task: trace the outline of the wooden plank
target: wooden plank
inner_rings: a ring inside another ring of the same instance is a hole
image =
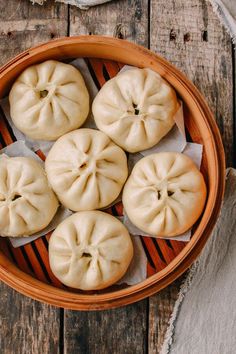
[[[67,23],[68,11],[68,5],[56,4],[55,5],[54,0],[48,0],[43,7],[37,4],[33,5],[29,3],[29,0],[12,0],[7,2],[3,0],[0,1],[0,49],[1,47],[0,66],[19,53],[33,46],[52,39],[58,37],[67,35],[68,27]]]
[[[70,36],[82,34],[89,34],[108,35],[129,40],[148,47],[148,5],[146,0],[127,0],[126,2],[122,1],[113,1],[109,3],[89,9],[89,11],[81,11],[75,7],[71,7],[70,12]]]
[[[133,305],[131,305],[121,308],[108,311],[96,312],[81,312],[65,311],[64,328],[64,336],[65,340],[64,345],[64,353],[67,354],[96,354],[104,354],[108,353],[117,354],[142,354],[146,352],[146,299]]]
[[[20,354],[24,353],[31,354],[39,353],[50,354],[59,354],[60,352],[59,338],[60,330],[60,310],[54,307],[43,304],[23,296],[11,289],[3,283],[0,283],[0,292],[1,296],[0,309],[0,342],[1,354]]]
[[[234,43],[233,48],[232,54],[233,56],[233,70],[234,68],[233,77],[233,84],[234,90],[233,94],[234,106],[234,113],[236,112],[236,90],[235,92],[236,84],[236,46]],[[234,147],[233,162],[233,166],[235,169],[236,165],[236,153],[235,155],[236,147],[236,114],[234,114],[234,127],[233,133],[234,135]]]
[[[90,353],[102,354],[106,353],[123,354],[143,353],[146,352],[147,331],[147,322],[148,300],[145,300],[136,304],[126,307],[109,311],[95,312],[80,312],[64,311],[64,354],[70,354],[79,353],[83,354]],[[79,10],[75,7],[70,7],[70,35],[91,34],[109,35],[130,40],[148,47],[148,9],[147,2],[143,0],[128,0],[127,3],[120,1],[116,1],[92,8],[88,11],[83,11]],[[106,68],[111,72],[111,67]]]
[[[228,165],[231,165],[233,160],[233,110],[232,49],[230,38],[221,25],[217,17],[213,12],[211,5],[206,0],[194,0],[190,1],[178,0],[172,0],[168,2],[164,0],[152,0],[150,10],[150,48],[160,54],[181,69],[195,84],[205,96],[209,104],[215,115],[223,137],[227,160]],[[158,294],[153,296],[149,300],[149,353],[154,354],[159,353],[164,337],[170,315],[179,290],[180,280],[179,280]]]
[[[0,346],[2,354],[43,353],[48,354],[60,352],[60,310],[32,300],[21,295],[2,283],[0,286],[1,302],[0,307]],[[59,36],[63,36],[67,34],[67,20],[68,6],[59,4],[54,4],[54,0],[48,0],[44,7],[37,5],[32,6],[28,0],[12,0],[6,4],[6,0],[0,0],[0,45],[1,49],[0,66],[17,54],[30,47]]]
[[[220,23],[219,19],[213,11],[211,4],[206,0],[193,0],[189,1],[179,0],[172,0],[167,2],[164,0],[152,0],[151,5],[151,21],[150,25],[151,29],[150,40],[151,49],[159,53],[186,73],[187,77],[193,81],[206,98],[209,105],[215,115],[219,127],[221,131],[225,148],[228,165],[232,165],[233,151],[233,84],[232,61],[232,46],[230,37]]]
[[[149,298],[149,333],[148,338],[149,338],[147,346],[149,354],[159,354],[163,343],[170,316],[173,310],[176,299],[177,299],[180,286],[185,276],[183,276],[177,280],[172,284],[157,294]]]

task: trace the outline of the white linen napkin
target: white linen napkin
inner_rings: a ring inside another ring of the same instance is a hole
[[[236,283],[235,279],[236,267],[236,169],[227,169],[226,189],[223,206],[221,213],[214,230],[200,256],[191,268],[186,280],[182,286],[172,314],[161,354],[234,354],[236,351]]]

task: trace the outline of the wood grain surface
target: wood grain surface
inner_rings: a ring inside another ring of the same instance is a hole
[[[168,1],[160,0],[141,1],[137,0],[119,0],[84,11],[48,0],[44,6],[31,5],[28,0],[0,0],[0,43],[1,49],[0,64],[4,63],[13,56],[25,49],[50,39],[66,35],[93,34],[112,35],[139,43],[159,53],[176,65],[189,77],[204,94],[215,115],[223,136],[228,165],[232,165],[235,160],[233,153],[234,140],[233,135],[233,111],[234,107],[233,92],[234,69],[232,45],[229,36],[222,27],[210,4],[204,0],[172,0]],[[100,312],[77,312],[60,310],[34,301],[20,295],[2,283],[0,287],[1,296],[0,311],[0,350],[1,354],[36,353],[96,354],[141,353],[159,353],[170,314],[179,289],[181,279],[163,291],[147,300],[120,309]]]
[[[26,297],[24,297],[1,282],[0,292],[1,296],[0,309],[0,350],[1,354],[12,354],[41,353],[60,354],[60,310],[57,308],[43,304]]]
[[[162,0],[151,0],[150,47],[150,48],[162,55],[185,73],[189,79],[193,81],[198,88],[205,96],[210,107],[215,115],[217,122],[222,134],[226,155],[228,165],[232,165],[233,153],[233,85],[232,44],[229,36],[224,28],[220,25],[218,17],[214,14],[210,2],[203,0],[180,1],[172,0],[168,1]]]
[[[125,354],[138,354],[145,353],[147,349],[146,344],[147,324],[147,301],[143,300],[135,304],[121,308],[102,312],[85,312],[65,311],[64,322],[64,354],[78,353],[85,354],[96,353],[103,354],[108,353]]]

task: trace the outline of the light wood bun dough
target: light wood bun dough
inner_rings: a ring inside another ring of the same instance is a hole
[[[78,69],[71,65],[53,60],[49,60],[42,63],[31,66],[24,70],[22,74],[17,79],[13,85],[9,95],[11,117],[16,127],[22,132],[33,139],[54,140],[66,133],[81,126],[87,117],[89,110],[89,95],[83,79]]]
[[[50,266],[55,276],[64,284],[71,287],[86,290],[93,290],[102,289],[116,283],[125,273],[133,257],[133,245],[129,233],[123,224],[114,217],[106,213],[99,211],[85,211],[78,212],[69,217],[60,224],[53,233],[49,242],[49,256]]]
[[[10,158],[6,156],[0,158],[0,236],[10,236],[14,237],[21,236],[28,236],[45,228],[50,222],[56,213],[58,206],[58,202],[56,197],[48,183],[45,172],[41,165],[33,159],[25,157],[14,157]]]
[[[118,196],[128,176],[127,158],[123,150],[112,142],[104,133],[97,130],[89,129],[80,129],[69,133],[58,139],[47,156],[45,165],[48,178],[51,185],[63,205],[74,211],[100,209],[112,203]]]
[[[159,74],[149,69],[142,69],[134,68],[121,73],[112,79],[105,83],[94,99],[92,107],[93,113],[97,127],[106,134],[117,144],[125,150],[129,152],[136,152],[150,148],[159,142],[163,136],[167,134],[174,125],[174,115],[178,108],[178,101],[174,90]]]
[[[132,223],[148,234],[159,237],[180,235],[189,229],[197,221],[203,210],[206,198],[206,186],[202,175],[190,158],[183,154],[172,152],[164,152],[150,155],[143,158],[135,165],[129,178],[124,188],[122,198],[124,207],[127,214]]]

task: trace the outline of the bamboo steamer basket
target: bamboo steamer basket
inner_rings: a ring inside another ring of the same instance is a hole
[[[12,84],[19,74],[30,65],[50,59],[63,60],[67,61],[79,57],[87,58],[88,63],[100,86],[108,79],[114,76],[124,64],[150,68],[165,78],[175,89],[177,93],[184,103],[185,126],[193,142],[203,144],[203,156],[201,170],[207,184],[208,192],[207,201],[202,216],[194,226],[190,242],[171,241],[142,237],[142,243],[148,259],[147,272],[148,276],[146,280],[133,286],[117,285],[100,291],[86,292],[70,289],[62,285],[53,275],[49,266],[47,248],[50,234],[46,235],[30,244],[14,249],[6,238],[0,238],[0,279],[16,290],[35,299],[57,306],[77,310],[99,310],[126,305],[147,297],[161,290],[186,271],[200,253],[212,231],[218,215],[223,197],[225,176],[225,163],[224,152],[220,134],[212,114],[205,100],[193,84],[178,70],[168,62],[159,56],[142,47],[123,40],[99,36],[81,36],[77,37],[63,38],[46,43],[28,50],[19,55],[0,68],[0,99],[8,94]],[[6,145],[13,142],[14,138],[6,120],[1,115],[0,120],[0,132]],[[110,210],[114,214],[122,214],[122,205],[118,204]],[[42,157],[42,153],[38,150],[38,154]]]

